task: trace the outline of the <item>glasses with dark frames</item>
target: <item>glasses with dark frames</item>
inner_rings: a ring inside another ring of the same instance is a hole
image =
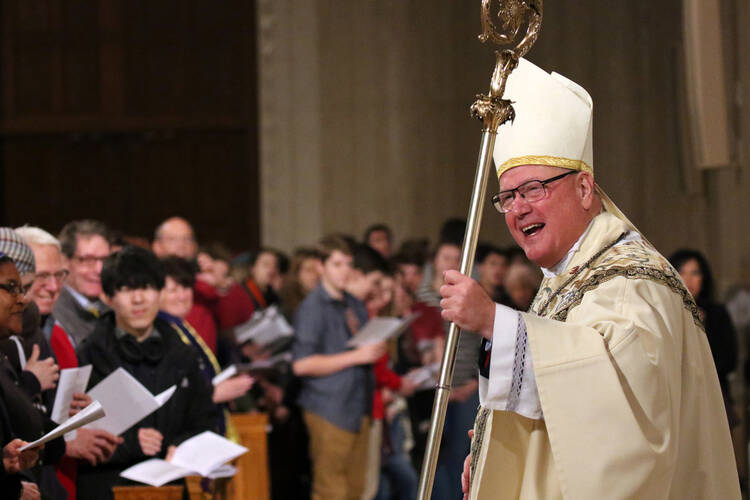
[[[530,180],[512,189],[503,191],[493,196],[491,200],[497,211],[501,213],[507,213],[511,210],[516,199],[516,193],[528,202],[532,203],[541,200],[547,196],[546,185],[552,182],[563,178],[572,174],[578,173],[579,171],[571,170],[560,175],[544,180]]]
[[[30,283],[26,285],[22,285],[21,283],[14,281],[9,282],[11,283],[0,283],[0,289],[4,290],[11,295],[23,297],[27,295],[33,283]]]

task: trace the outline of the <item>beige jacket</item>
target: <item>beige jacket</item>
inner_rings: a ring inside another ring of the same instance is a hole
[[[734,456],[720,389],[710,350],[695,304],[671,265],[644,240],[616,244],[631,228],[614,216],[605,212],[597,216],[564,272],[543,282],[529,314],[523,314],[544,420],[532,420],[513,412],[479,409],[473,446],[471,499],[564,499],[568,500],[621,499],[740,499],[740,491]]]

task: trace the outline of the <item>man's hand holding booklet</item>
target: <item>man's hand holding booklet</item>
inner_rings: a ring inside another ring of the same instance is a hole
[[[377,317],[373,318],[349,340],[348,346],[356,348],[364,345],[382,342],[402,334],[420,314],[416,313],[403,318],[391,317]]]

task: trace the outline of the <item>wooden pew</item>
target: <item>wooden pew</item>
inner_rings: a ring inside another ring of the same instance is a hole
[[[270,486],[267,444],[267,437],[268,415],[260,413],[231,414],[231,422],[240,437],[240,444],[246,447],[249,451],[238,459],[236,465],[238,470],[237,474],[228,485],[229,494],[228,498],[238,500],[250,499],[257,500],[270,500]]]
[[[212,498],[216,500],[243,500],[247,499],[260,500],[270,500],[270,484],[268,462],[267,437],[268,415],[260,413],[231,414],[231,422],[240,438],[240,443],[250,451],[236,460],[237,474],[228,483],[224,480],[217,480],[212,485],[212,491],[205,496],[201,490],[201,478],[195,475],[185,478],[190,500],[201,500],[205,498]],[[164,486],[160,487],[140,486],[119,486],[113,488],[115,500],[182,500],[183,486]]]
[[[182,500],[183,486],[164,486],[160,487],[144,486],[117,486],[112,488],[115,500]]]
[[[182,500],[183,486],[164,486],[160,487],[144,486],[137,486],[123,486],[113,487],[113,491],[115,500]],[[202,488],[202,484],[203,478],[199,476],[190,476],[185,479],[189,500],[227,500],[227,487],[228,481],[224,479],[212,480],[209,484],[210,491],[204,492]]]

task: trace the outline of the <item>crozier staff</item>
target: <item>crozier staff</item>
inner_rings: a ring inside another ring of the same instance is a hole
[[[530,259],[542,267],[545,278],[528,314],[492,302],[477,282],[453,270],[445,273],[446,284],[441,288],[443,317],[484,337],[480,368],[480,408],[463,481],[472,498],[575,499],[627,498],[650,499],[740,499],[736,466],[716,371],[697,307],[674,268],[647,242],[593,180],[592,101],[585,89],[557,74],[550,74],[523,59],[508,80],[504,98],[512,100],[517,118],[498,129],[503,139],[493,150],[501,192],[493,198],[512,235]]]

